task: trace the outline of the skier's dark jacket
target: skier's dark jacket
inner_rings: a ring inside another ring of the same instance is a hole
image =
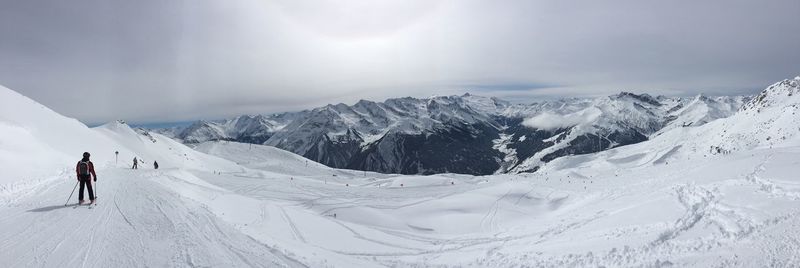
[[[88,170],[91,175],[88,179],[90,179],[92,175],[96,180],[97,177],[92,162],[87,160],[82,160],[78,162],[76,166],[76,173],[79,181],[81,178],[80,170],[80,166],[81,162],[86,161],[88,162]]]

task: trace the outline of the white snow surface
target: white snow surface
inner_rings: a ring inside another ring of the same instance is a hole
[[[228,142],[199,143],[194,150],[161,135],[130,129],[126,124],[114,123],[92,129],[52,111],[8,89],[0,87],[0,197],[0,263],[4,267],[560,267],[760,267],[800,267],[800,189],[800,177],[796,176],[800,162],[800,92],[797,78],[775,84],[731,116],[694,127],[678,127],[659,134],[651,140],[594,154],[558,158],[534,174],[479,176],[445,174],[430,176],[403,176],[330,169],[283,150]],[[92,151],[98,174],[98,206],[76,206],[74,195],[67,206],[62,205],[75,183],[73,168],[83,151]],[[139,170],[130,170],[130,161],[134,155],[147,161]],[[155,171],[149,164],[156,159],[162,168]],[[115,164],[113,151],[120,151],[120,162]]]

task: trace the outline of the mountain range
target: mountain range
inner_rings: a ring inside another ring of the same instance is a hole
[[[516,104],[496,98],[466,94],[459,96],[436,96],[428,98],[397,98],[379,102],[362,100],[352,105],[336,104],[298,112],[267,115],[245,115],[227,120],[213,121],[198,121],[187,127],[155,130],[187,144],[218,140],[224,140],[268,145],[290,151],[331,167],[401,174],[422,174],[455,173],[479,175],[506,173],[534,172],[546,163],[563,156],[586,154],[644,141],[673,128],[699,126],[714,120],[730,116],[749,100],[749,96],[718,96],[670,97],[622,92],[614,95],[595,98],[577,98],[548,100],[526,104]]]

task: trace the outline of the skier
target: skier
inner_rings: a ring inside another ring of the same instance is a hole
[[[157,161],[154,161],[154,168],[157,169],[158,169],[159,165],[158,165]]]
[[[132,170],[133,169],[138,169],[138,161],[136,157],[134,157],[133,162]]]
[[[77,178],[80,184],[79,196],[79,203],[80,205],[84,204],[84,188],[87,188],[90,201],[90,205],[95,203],[95,198],[92,186],[92,177],[94,177],[94,181],[97,182],[97,177],[94,169],[93,164],[89,159],[91,155],[87,152],[84,152],[82,160],[77,163],[76,168]]]

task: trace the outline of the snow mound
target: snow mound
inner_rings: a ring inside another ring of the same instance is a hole
[[[224,141],[207,141],[194,146],[194,150],[229,160],[243,166],[263,170],[267,170],[274,173],[290,175],[304,175],[327,174],[333,172],[333,169],[290,152],[270,146]]]

